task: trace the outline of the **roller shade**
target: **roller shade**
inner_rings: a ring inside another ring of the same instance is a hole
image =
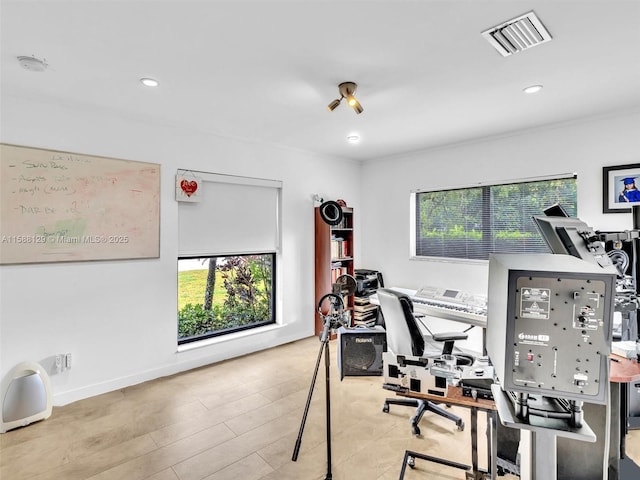
[[[279,212],[282,185],[281,181],[199,172],[192,172],[202,180],[200,188],[202,188],[201,201],[197,203],[179,202],[179,256],[273,252],[278,251],[280,244]]]

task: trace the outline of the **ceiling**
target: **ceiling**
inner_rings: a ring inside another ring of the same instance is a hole
[[[75,1],[1,0],[1,92],[3,103],[14,106],[24,99],[51,107],[63,104],[92,116],[103,114],[201,134],[222,136],[356,160],[365,161],[585,118],[640,109],[640,0],[563,1],[477,0],[368,1],[356,0],[223,1],[93,0]],[[554,37],[552,41],[504,58],[482,37],[480,32],[533,10]],[[344,103],[331,113],[326,106],[338,96],[338,83],[354,81],[364,112],[359,116]],[[44,59],[49,66],[43,73],[23,70],[16,57],[23,55]],[[140,85],[140,77],[155,77],[161,85],[152,89]],[[542,92],[527,96],[521,89],[532,84],[544,84]],[[359,144],[350,144],[345,137],[354,132],[361,136]],[[4,123],[11,121],[11,111],[2,109]]]

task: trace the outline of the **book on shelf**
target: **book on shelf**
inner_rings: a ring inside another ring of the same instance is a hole
[[[348,271],[347,267],[341,266],[335,266],[337,267],[332,266],[331,269],[331,280],[332,284],[336,284],[337,278],[348,273]]]
[[[335,230],[348,230],[352,229],[352,219],[350,215],[343,215],[343,217],[341,221],[336,225],[332,227]]]
[[[352,229],[353,227],[353,217],[350,215],[344,215],[341,223],[341,227],[345,229]]]
[[[332,237],[331,242],[331,257],[335,259],[338,258],[348,258],[350,255],[350,245],[349,241],[339,237]]]

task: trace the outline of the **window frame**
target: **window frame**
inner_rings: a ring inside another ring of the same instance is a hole
[[[200,180],[201,196],[198,202],[178,201],[178,245],[177,260],[192,258],[213,258],[258,255],[271,255],[271,320],[180,338],[180,308],[176,313],[176,339],[178,347],[196,346],[213,337],[223,338],[228,335],[261,327],[282,325],[282,320],[279,316],[282,309],[282,301],[277,295],[282,281],[277,266],[281,254],[282,236],[282,206],[283,184],[281,180],[231,175],[211,172],[177,169],[178,176],[193,175]]]
[[[178,346],[182,346],[209,339],[266,326],[277,324],[276,292],[277,284],[277,252],[272,251],[267,252],[249,253],[245,252],[232,254],[214,254],[192,255],[183,255],[178,257],[178,261],[183,260],[209,258],[242,257],[260,255],[267,255],[271,256],[271,287],[270,310],[270,320],[267,320],[220,330],[213,330],[206,333],[184,337],[179,337],[179,327],[180,321],[179,317],[180,309],[178,305],[177,316],[177,329],[176,333]],[[179,284],[177,290],[179,292]]]
[[[418,255],[417,250],[418,241],[417,237],[418,229],[418,198],[421,193],[436,192],[445,192],[455,190],[476,189],[480,188],[483,189],[482,196],[484,201],[483,206],[484,209],[490,209],[490,203],[485,201],[491,197],[487,192],[490,192],[491,187],[505,186],[537,182],[570,179],[575,179],[577,183],[577,173],[563,173],[555,175],[551,175],[532,177],[496,182],[481,182],[468,185],[414,190],[410,192],[410,203],[409,207],[410,223],[409,236],[410,234],[410,260],[443,262],[448,263],[483,264],[488,264],[488,259]],[[578,196],[576,187],[576,212]],[[545,213],[540,212],[541,216]]]

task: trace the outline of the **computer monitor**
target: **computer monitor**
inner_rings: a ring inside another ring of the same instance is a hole
[[[546,216],[563,217],[569,217],[569,215],[565,209],[560,205],[556,203],[547,208],[543,211]]]
[[[578,218],[559,216],[532,216],[534,221],[552,253],[571,255],[592,263],[609,270],[615,268],[602,243],[596,235],[592,228]]]

